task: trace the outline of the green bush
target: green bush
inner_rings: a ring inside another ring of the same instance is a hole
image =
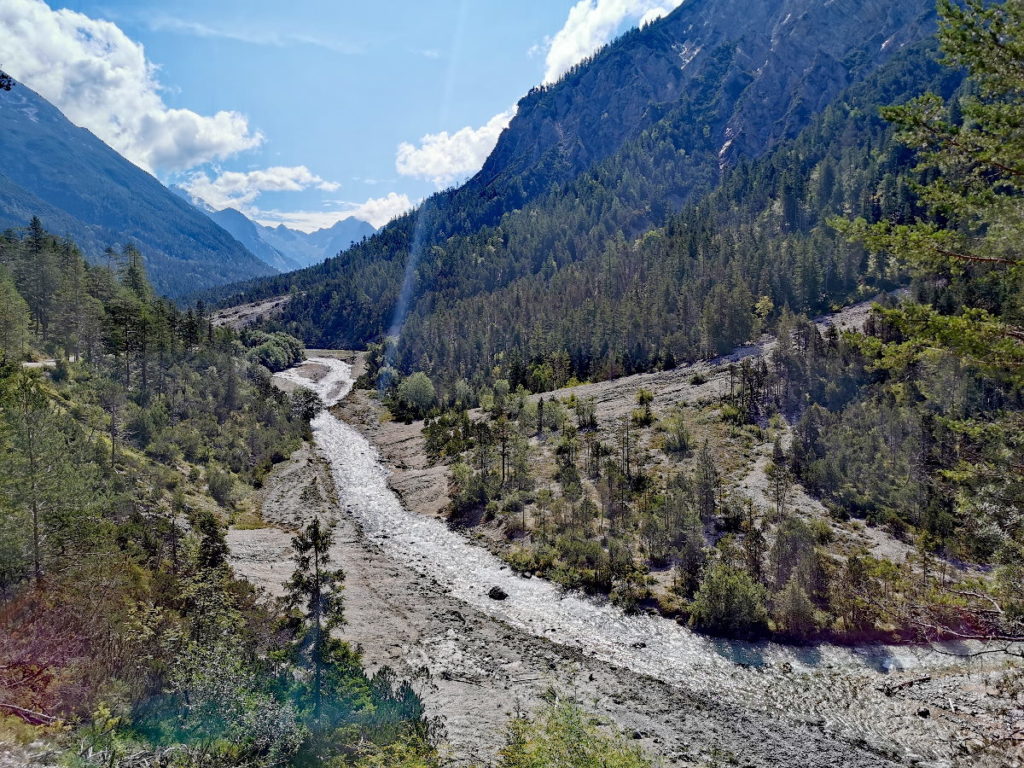
[[[691,624],[702,631],[721,636],[743,638],[755,637],[764,633],[767,628],[766,594],[763,586],[754,582],[746,572],[723,563],[718,563],[707,571],[698,589],[691,606]]]
[[[233,498],[234,482],[230,474],[216,467],[210,467],[207,474],[207,483],[209,492],[216,502],[224,507],[230,507],[233,503]]]
[[[498,768],[543,768],[547,766],[558,766],[562,768],[650,768],[652,762],[639,747],[633,744],[621,732],[599,728],[594,718],[572,701],[564,701],[549,705],[534,718],[517,717],[509,724],[506,746],[501,749]]]
[[[422,417],[432,408],[436,400],[436,392],[433,384],[429,377],[423,372],[416,372],[403,380],[398,387],[398,396],[400,403],[408,407],[414,415]]]

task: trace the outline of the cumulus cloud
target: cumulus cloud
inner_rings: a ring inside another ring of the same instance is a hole
[[[191,173],[181,185],[194,198],[198,198],[217,210],[232,207],[248,213],[257,210],[251,207],[261,193],[271,191],[300,191],[313,188],[325,191],[336,191],[341,185],[325,180],[313,173],[306,166],[275,167],[246,172],[226,171],[212,178],[204,171]]]
[[[246,117],[236,111],[220,111],[213,115],[201,115],[191,110],[168,107],[163,101],[154,66],[146,59],[143,47],[128,37],[117,25],[65,9],[53,10],[40,0],[0,0],[0,60],[10,74],[59,107],[73,123],[87,128],[128,159],[150,172],[178,172],[258,146],[264,137],[250,129]]]
[[[485,124],[478,128],[467,126],[450,135],[447,131],[423,136],[417,145],[406,142],[400,143],[396,156],[396,170],[402,175],[428,179],[441,186],[472,174],[479,170],[495,145],[501,132],[508,125],[516,110],[511,108],[493,117]]]
[[[546,50],[546,68],[544,83],[554,82],[573,66],[610,41],[626,19],[643,25],[662,17],[680,5],[685,0],[579,0],[570,10],[564,26],[542,46],[534,46],[528,53],[535,55]],[[442,186],[466,177],[479,170],[494,147],[501,133],[515,115],[515,109],[511,108],[495,116],[478,129],[468,126],[450,134],[446,131],[423,136],[417,144],[401,142],[396,155],[396,170],[402,175],[426,179]]]
[[[641,26],[669,13],[681,4],[684,0],[579,0],[570,10],[564,26],[548,41],[544,83],[554,83],[572,67],[610,41],[625,20],[636,20]]]
[[[383,197],[369,199],[361,203],[351,202],[342,204],[342,209],[323,211],[297,211],[287,212],[272,210],[258,212],[252,217],[260,223],[269,226],[276,226],[280,224],[306,232],[310,232],[331,226],[342,219],[353,217],[366,221],[378,228],[414,207],[414,203],[407,195],[392,192]]]

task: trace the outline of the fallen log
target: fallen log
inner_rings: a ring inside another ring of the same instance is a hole
[[[11,704],[0,702],[0,709],[6,710],[19,717],[32,725],[49,725],[55,722],[56,718],[48,715],[30,710]]]
[[[899,683],[892,683],[879,686],[877,690],[881,691],[887,696],[892,696],[897,692],[915,685],[932,681],[930,676],[924,676],[919,678],[903,681]]]

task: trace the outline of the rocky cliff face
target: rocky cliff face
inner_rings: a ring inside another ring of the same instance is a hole
[[[682,101],[699,95],[713,104],[714,121],[704,128],[718,144],[721,163],[742,154],[755,156],[795,133],[846,87],[870,73],[906,45],[932,33],[935,19],[932,0],[689,0],[669,16],[620,38],[550,87],[535,89],[520,101],[517,114],[481,171],[466,187],[483,194],[522,188],[521,197],[527,199],[584,171],[616,152],[624,142],[639,135]]]

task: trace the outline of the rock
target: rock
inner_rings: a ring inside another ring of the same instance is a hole
[[[492,586],[487,594],[489,598],[498,601],[507,599],[508,595],[507,592],[498,586]]]

